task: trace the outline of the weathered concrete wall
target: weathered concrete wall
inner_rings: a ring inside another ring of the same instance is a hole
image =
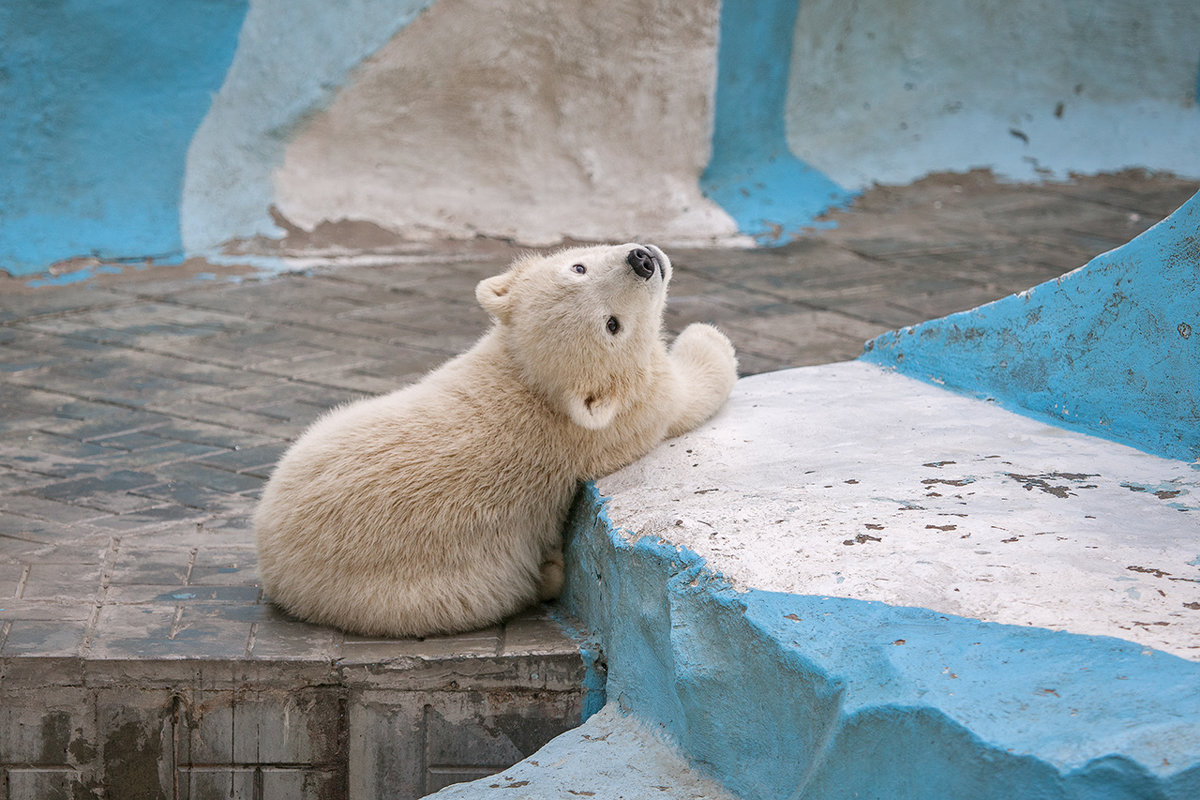
[[[307,229],[327,219],[363,219],[409,235],[502,236],[545,245],[569,237],[588,239],[657,237],[675,241],[699,241],[736,231],[726,215],[701,194],[695,178],[708,156],[716,29],[716,2],[680,3],[669,0],[625,0],[605,4],[602,11],[584,1],[440,0],[362,64],[326,110],[309,121],[288,144],[281,169],[275,175],[276,205],[287,218]]]
[[[188,0],[163,9],[145,0],[98,4],[10,5],[0,12],[0,101],[10,112],[0,122],[0,269],[27,275],[70,257],[164,259],[210,253],[231,240],[265,237],[246,252],[272,255],[268,240],[341,219],[370,224],[373,245],[400,237],[496,235],[540,244],[567,237],[772,244],[793,238],[821,212],[874,181],[905,181],[934,170],[991,167],[1007,177],[1040,179],[1137,165],[1200,176],[1200,112],[1196,105],[1200,11],[1190,0],[1032,3],[966,10],[938,0],[902,4],[726,0],[621,0],[597,10],[581,2],[485,3],[472,0],[359,0],[334,6],[314,0]]]
[[[567,651],[533,627],[525,642],[502,654],[483,648],[474,652],[451,639],[440,654],[437,642],[355,642],[336,658],[267,658],[232,660],[202,657],[203,645],[181,659],[179,649],[161,648],[156,658],[5,657],[0,662],[0,793],[8,800],[90,796],[183,800],[236,797],[299,800],[410,800],[457,782],[493,773],[529,755],[553,737],[579,724],[587,715],[587,670],[576,648]]]
[[[951,0],[837,2],[833,0],[803,0],[797,16],[787,103],[788,142],[795,153],[839,183],[852,188],[879,183],[906,183],[929,172],[989,167],[1002,176],[1019,180],[1062,179],[1072,172],[1090,174],[1133,166],[1200,175],[1200,109],[1196,106],[1200,65],[1200,5],[1186,0],[1160,3],[1119,0],[1070,0],[1049,4],[1035,0],[967,5]]]
[[[312,0],[251,0],[228,74],[188,149],[185,181],[180,199],[182,244],[188,252],[200,252],[231,239],[262,235],[281,235],[268,210],[275,201],[274,176],[282,162],[287,145],[310,117],[328,105],[358,63],[382,46],[434,0],[359,0],[335,5]]]
[[[41,271],[54,262],[76,256],[127,257],[177,257],[181,252],[179,199],[185,176],[185,153],[231,63],[247,0],[195,0],[170,4],[106,0],[102,2],[35,3],[17,2],[0,4],[0,204],[0,268],[17,275]]]

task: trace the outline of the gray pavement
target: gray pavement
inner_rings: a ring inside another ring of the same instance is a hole
[[[472,298],[475,282],[502,269],[520,247],[489,240],[416,244],[358,255],[353,239],[335,244],[285,240],[280,251],[289,257],[343,262],[342,266],[266,276],[246,266],[219,266],[193,260],[174,267],[131,266],[84,284],[32,288],[25,279],[0,278],[0,678],[0,763],[11,786],[69,786],[111,774],[103,755],[132,707],[139,736],[168,719],[158,753],[169,752],[175,796],[201,796],[199,786],[250,782],[301,780],[335,794],[348,784],[344,752],[355,753],[353,719],[402,728],[396,705],[374,717],[351,702],[348,724],[336,722],[349,694],[375,691],[370,664],[455,664],[449,673],[492,676],[507,669],[520,693],[555,692],[559,721],[542,723],[543,741],[577,718],[583,698],[569,678],[582,675],[577,646],[542,609],[463,640],[371,642],[286,618],[266,603],[258,583],[249,514],[274,461],[293,437],[330,405],[405,384],[470,344],[488,324]],[[975,306],[1057,276],[1142,232],[1197,191],[1197,183],[1133,172],[1041,186],[1006,185],[981,172],[930,177],[913,185],[869,191],[850,209],[830,216],[838,225],[772,250],[668,249],[676,266],[667,316],[672,334],[695,319],[716,322],[738,347],[743,375],[857,357],[864,340],[886,330]],[[309,702],[312,727],[329,727],[321,745],[274,755],[234,753],[249,746],[228,723],[228,753],[190,756],[204,690],[237,706],[238,692],[269,693],[287,685],[299,691],[328,686],[329,698]],[[426,789],[503,764],[523,749],[495,751],[495,764],[470,764],[449,745],[445,759],[421,767]],[[554,662],[559,678],[542,686],[537,666],[512,666],[531,653]],[[46,745],[47,706],[66,714],[66,734]],[[426,692],[471,684],[444,675],[432,684],[416,679],[406,690]],[[160,693],[132,701],[119,694],[146,684]],[[379,776],[394,768],[361,754]],[[462,670],[465,656],[490,666]],[[461,707],[443,719],[479,716]],[[432,732],[426,709],[419,729]]]

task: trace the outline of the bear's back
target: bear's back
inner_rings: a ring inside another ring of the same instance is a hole
[[[336,408],[313,424],[282,458],[254,516],[261,549],[269,562],[271,551],[307,548],[326,558],[354,559],[368,552],[385,557],[422,553],[435,563],[455,558],[451,542],[466,536],[491,538],[501,547],[504,530],[522,526],[522,536],[535,531],[550,508],[566,503],[578,477],[571,445],[563,441],[562,422],[548,407],[487,360],[472,365],[467,353],[414,385],[383,396],[361,400]]]

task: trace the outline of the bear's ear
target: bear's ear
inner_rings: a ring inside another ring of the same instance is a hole
[[[573,394],[568,398],[567,409],[569,415],[573,422],[589,430],[598,430],[609,426],[622,406],[617,396],[602,397],[596,392],[588,395]]]
[[[490,315],[501,323],[506,323],[510,320],[511,300],[509,290],[512,278],[512,272],[506,272],[481,281],[476,287],[476,298],[481,307]]]

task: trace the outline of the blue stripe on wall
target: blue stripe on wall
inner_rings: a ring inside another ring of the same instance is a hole
[[[724,0],[720,14],[720,34],[712,157],[701,179],[701,190],[735,219],[740,230],[765,245],[784,244],[825,210],[848,202],[854,195],[797,158],[788,150],[785,122],[785,107],[798,0]]]
[[[179,209],[188,146],[232,60],[248,0],[173,0],[164,3],[139,0],[69,0],[57,3],[7,3],[0,6],[0,216],[0,269],[20,275],[44,271],[51,263],[74,256],[125,257],[178,257],[181,252]]]
[[[1003,405],[1170,458],[1200,460],[1200,254],[1200,197],[1198,193],[1168,218],[1124,246],[1094,258],[1085,268],[981,307],[885,334],[870,342],[862,358],[964,392],[992,397]]]

